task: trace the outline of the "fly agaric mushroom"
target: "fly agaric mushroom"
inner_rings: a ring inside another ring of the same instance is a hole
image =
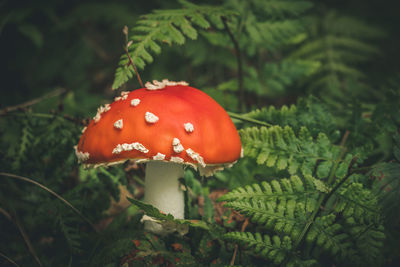
[[[189,86],[186,82],[175,82],[164,80],[160,82],[146,83],[146,87],[129,92],[122,92],[120,97],[117,97],[113,103],[99,108],[97,114],[83,132],[76,149],[76,154],[79,161],[87,166],[96,166],[120,163],[129,159],[138,162],[147,162],[145,178],[145,202],[155,206],[163,212],[172,214],[176,219],[184,219],[184,198],[180,188],[178,179],[183,176],[183,166],[188,165],[199,169],[201,175],[210,176],[216,171],[232,165],[241,156],[241,144],[239,135],[229,116],[221,106],[204,92]],[[157,232],[159,227],[160,226],[145,226],[146,229]]]

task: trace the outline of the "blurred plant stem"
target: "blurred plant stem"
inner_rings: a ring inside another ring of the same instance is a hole
[[[233,44],[235,49],[235,53],[237,61],[238,88],[239,90],[238,91],[239,95],[238,96],[240,104],[240,108],[241,112],[245,112],[246,107],[245,102],[244,90],[243,85],[243,74],[242,61],[240,48],[238,43],[228,25],[226,17],[221,17],[222,21],[227,32]]]
[[[257,124],[262,126],[271,127],[272,125],[266,122],[261,121],[247,117],[244,115],[239,114],[231,112],[227,112],[230,117],[236,119],[252,123]]]

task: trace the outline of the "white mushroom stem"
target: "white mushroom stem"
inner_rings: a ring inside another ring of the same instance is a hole
[[[182,165],[177,163],[157,161],[151,161],[146,164],[145,185],[145,202],[154,206],[164,213],[168,214],[169,213],[173,215],[175,219],[184,219],[184,196],[179,184],[179,178],[183,177],[184,173]],[[163,232],[161,225],[151,221],[144,219],[145,223],[145,229],[152,232],[161,233]]]

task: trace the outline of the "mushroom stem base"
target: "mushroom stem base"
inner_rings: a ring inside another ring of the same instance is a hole
[[[162,162],[152,161],[146,164],[145,187],[145,196],[144,200],[145,202],[154,206],[164,213],[168,214],[169,213],[173,215],[177,219],[184,219],[184,199],[183,192],[181,191],[178,179],[184,175],[182,164]],[[145,229],[150,231],[159,232],[160,229],[151,229],[154,223],[145,223]],[[156,228],[159,228],[159,224]]]

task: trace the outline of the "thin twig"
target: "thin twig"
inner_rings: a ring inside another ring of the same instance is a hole
[[[0,213],[2,213],[7,219],[12,221],[12,217],[11,216],[7,211],[0,207]]]
[[[244,112],[245,110],[245,100],[243,84],[243,71],[241,53],[238,41],[235,38],[233,34],[228,25],[226,17],[221,17],[222,21],[227,32],[234,46],[236,55],[238,72],[238,82],[239,100],[241,104],[241,111]]]
[[[132,59],[127,48],[128,47],[124,47],[124,49],[128,57],[130,64],[129,62],[128,66],[131,65],[133,66],[131,67],[133,67],[136,74],[139,82],[142,88],[144,87],[140,76],[135,65],[134,64]]]
[[[240,120],[249,122],[263,126],[270,127],[273,125],[259,120],[258,120],[247,117],[244,115],[239,114],[231,112],[227,112],[230,117],[233,118],[238,119]]]
[[[22,227],[18,219],[18,218],[15,217],[14,219],[17,226],[22,236],[25,241],[31,254],[32,254],[36,261],[39,265],[39,266],[43,266],[38,257],[28,236]]]
[[[77,209],[65,199],[50,189],[43,185],[31,179],[21,176],[9,173],[1,172],[0,171],[0,176],[4,176],[16,179],[21,180],[34,184],[39,187],[43,189],[56,197],[69,207],[75,212],[85,221],[90,225],[95,232],[97,232],[96,228],[95,227],[90,221],[89,219],[88,219]]]
[[[12,111],[25,108],[36,104],[48,98],[54,97],[62,94],[66,92],[67,90],[64,88],[59,88],[57,89],[52,91],[42,96],[17,105],[3,108],[0,112],[0,114],[1,114]]]
[[[232,258],[230,262],[230,266],[234,266],[235,259],[237,254],[238,248],[238,244],[235,244],[235,247],[234,252]],[[245,232],[244,231],[246,228],[249,222],[249,220],[247,217],[246,219],[243,223],[241,228],[241,232]]]
[[[0,252],[0,256],[4,258],[9,262],[13,264],[18,267],[20,266],[14,261],[10,258],[4,254]]]
[[[340,146],[343,147],[347,140],[350,133],[349,129],[348,131],[347,129],[344,134],[340,143]]]
[[[5,210],[3,209],[0,211],[10,220],[14,223],[15,223],[26,244],[28,248],[28,249],[39,265],[39,266],[43,266],[38,257],[28,236],[22,227],[16,215],[12,215]]]
[[[122,31],[125,37],[125,44],[124,49],[128,57],[130,64],[129,62],[128,66],[129,68],[129,64],[133,67],[136,74],[139,82],[142,88],[144,87],[140,76],[134,63],[129,53],[128,49],[132,43],[134,41],[128,41],[129,39],[129,29],[125,24]]]

